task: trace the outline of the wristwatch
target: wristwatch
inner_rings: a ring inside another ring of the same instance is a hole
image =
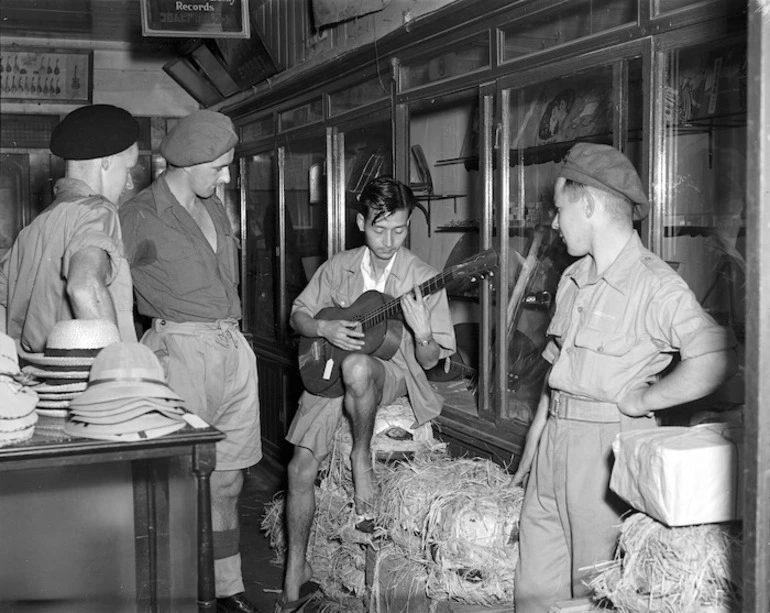
[[[424,347],[428,345],[432,342],[434,341],[433,336],[431,335],[425,339],[422,339],[415,337],[415,344],[420,347]]]

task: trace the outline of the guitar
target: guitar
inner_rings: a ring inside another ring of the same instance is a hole
[[[374,290],[363,293],[349,308],[331,307],[324,308],[316,314],[315,319],[359,321],[364,335],[364,346],[359,352],[387,360],[394,356],[400,345],[403,327],[400,298],[392,298]],[[340,366],[345,356],[352,352],[338,348],[325,339],[301,337],[299,343],[298,357],[300,372],[305,389],[314,394],[329,397],[338,397],[344,394],[340,373]],[[458,279],[480,277],[488,273],[493,273],[499,259],[495,250],[489,249],[440,273],[419,286],[421,293],[426,296],[442,289],[449,283]]]

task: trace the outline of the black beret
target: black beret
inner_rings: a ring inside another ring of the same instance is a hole
[[[230,118],[222,113],[208,110],[201,110],[193,113],[180,120],[169,132],[162,141],[160,147],[161,154],[169,164],[178,167],[187,167],[213,161],[234,147],[238,143],[238,138]]]
[[[634,219],[640,220],[646,218],[649,212],[650,205],[643,188],[641,180],[634,166],[626,156],[612,146],[592,143],[577,143],[569,151],[559,171],[558,176],[600,189],[628,199],[634,204]]]
[[[127,111],[121,108],[105,104],[97,104],[79,108],[69,113],[53,130],[50,142],[50,149],[52,153],[67,160],[86,160],[100,158],[119,153],[127,149],[138,140],[140,130],[140,126],[134,117]]]

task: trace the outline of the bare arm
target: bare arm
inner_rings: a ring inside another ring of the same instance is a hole
[[[352,320],[331,320],[315,319],[306,312],[297,310],[291,317],[291,325],[300,335],[311,338],[324,338],[334,345],[347,351],[357,351],[363,348],[364,344],[362,339],[366,336],[360,329],[360,323]]]
[[[548,413],[550,402],[550,388],[548,383],[550,368],[545,377],[537,410],[527,434],[524,450],[516,472],[511,481],[511,486],[521,485],[525,478],[530,472],[539,444],[544,429],[548,418]]]
[[[672,372],[652,385],[633,389],[617,403],[619,410],[626,415],[634,417],[645,415],[654,411],[668,408],[699,399],[715,391],[724,381],[737,371],[737,360],[734,350],[729,350],[713,352],[685,360],[679,363]]]
[[[106,319],[117,325],[117,318],[115,308],[107,288],[107,283],[110,273],[110,263],[108,255],[104,250],[94,247],[90,247],[77,252],[71,258],[66,290],[75,318],[80,319]]]

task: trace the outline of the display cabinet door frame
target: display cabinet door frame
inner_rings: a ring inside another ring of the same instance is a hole
[[[770,507],[766,504],[770,497],[770,411],[767,400],[770,395],[770,323],[770,264],[767,257],[770,251],[770,172],[770,103],[770,8],[766,5],[763,13],[758,6],[749,14],[748,41],[748,76],[747,129],[750,137],[747,159],[747,319],[746,363],[754,365],[747,373],[745,439],[747,463],[744,472],[744,494],[743,605],[745,613],[762,613],[770,611]]]

